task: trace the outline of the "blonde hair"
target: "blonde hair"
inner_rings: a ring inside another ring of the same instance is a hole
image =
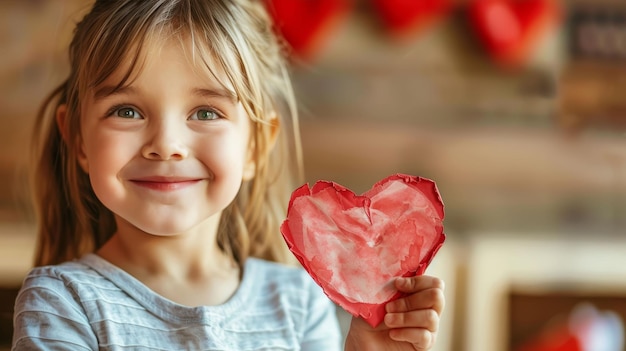
[[[225,72],[231,86],[251,119],[256,170],[254,178],[244,183],[235,199],[223,212],[217,239],[219,247],[241,265],[249,255],[281,262],[291,262],[291,256],[278,232],[290,191],[302,177],[298,129],[295,101],[281,44],[274,34],[270,19],[260,0],[97,0],[92,9],[76,27],[70,47],[70,75],[44,102],[36,120],[34,132],[34,170],[32,180],[35,209],[38,219],[38,243],[35,265],[57,264],[96,250],[108,240],[116,229],[113,214],[98,199],[92,190],[88,176],[77,164],[77,153],[80,140],[80,104],[88,92],[104,82],[126,60],[130,59],[130,67],[117,87],[122,87],[140,67],[145,46],[164,38],[165,33],[190,38],[194,54],[201,58],[205,68],[212,72],[217,69]],[[60,130],[54,116],[61,103],[67,106],[64,129]],[[272,149],[271,135],[274,122],[291,133],[279,133],[279,139]],[[210,67],[209,62],[219,67]]]

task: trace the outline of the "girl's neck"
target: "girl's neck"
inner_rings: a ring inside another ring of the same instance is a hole
[[[133,276],[157,293],[178,303],[191,306],[204,305],[215,305],[225,302],[234,292],[238,286],[241,272],[237,264],[217,247],[215,239],[217,228],[212,229],[211,225],[201,226],[187,233],[174,236],[159,236],[146,233],[118,221],[118,230],[106,244],[96,253]]]

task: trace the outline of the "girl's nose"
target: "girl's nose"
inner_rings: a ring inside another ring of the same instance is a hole
[[[142,153],[143,157],[153,160],[181,160],[187,158],[189,151],[184,141],[185,139],[184,133],[177,131],[176,127],[164,123],[153,127],[155,127],[150,138],[147,140],[142,149]]]

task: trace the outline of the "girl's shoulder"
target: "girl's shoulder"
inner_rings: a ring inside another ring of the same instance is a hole
[[[97,299],[102,296],[109,296],[111,292],[120,290],[112,280],[101,273],[106,263],[101,261],[94,254],[88,254],[83,258],[59,264],[32,268],[23,281],[17,297],[15,307],[17,312],[21,310],[27,311],[40,309],[44,306],[50,305],[50,301],[55,301],[56,308],[65,309],[81,309],[85,301]]]
[[[94,259],[90,253],[83,258],[55,265],[43,266],[32,268],[25,278],[22,285],[22,289],[35,286],[42,287],[61,285],[66,287],[81,283],[86,283],[98,281],[103,281],[102,276],[98,271],[93,269],[87,262]]]
[[[85,257],[80,259],[59,264],[32,268],[23,281],[22,285],[15,302],[15,314],[24,316],[35,315],[39,318],[52,315],[63,316],[68,319],[70,315],[76,317],[72,320],[85,322],[84,316],[75,312],[82,310],[84,301],[90,299],[103,291],[111,290],[113,284],[87,263],[89,258]]]

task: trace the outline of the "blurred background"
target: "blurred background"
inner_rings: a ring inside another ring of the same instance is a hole
[[[377,181],[393,173],[407,173],[435,180],[446,205],[445,229],[449,238],[427,273],[445,278],[447,305],[436,350],[473,351],[623,351],[626,312],[626,194],[626,3],[621,0],[456,0],[267,0],[280,32],[291,46],[294,85],[301,110],[301,126],[307,181],[333,180],[361,194]],[[18,0],[0,2],[0,288],[0,339],[9,337],[13,294],[32,262],[34,224],[28,210],[25,171],[32,121],[42,98],[67,75],[67,47],[74,26],[92,3],[87,0]]]

